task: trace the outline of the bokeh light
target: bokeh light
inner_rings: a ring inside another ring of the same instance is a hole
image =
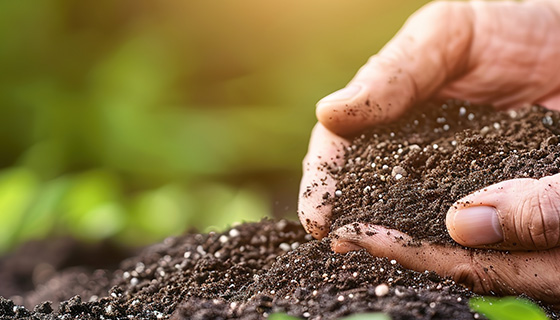
[[[195,228],[199,230],[221,229],[236,222],[257,220],[265,216],[296,218],[296,203],[301,167],[314,117],[314,104],[321,97],[345,85],[359,67],[388,41],[409,15],[428,1],[334,0],[285,1],[239,0],[234,1],[106,0],[91,2],[63,0],[36,1],[0,1],[0,196],[0,253],[26,240],[67,235],[90,241],[108,240],[127,245],[142,245]]]

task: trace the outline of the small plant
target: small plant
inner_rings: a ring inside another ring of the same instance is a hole
[[[546,320],[548,318],[541,308],[535,304],[525,299],[513,297],[496,298],[490,297],[478,297],[470,299],[469,304],[470,308],[475,311],[480,313],[491,320]]]

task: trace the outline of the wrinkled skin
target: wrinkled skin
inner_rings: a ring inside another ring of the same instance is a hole
[[[428,99],[458,98],[476,103],[493,104],[497,109],[514,108],[531,103],[539,103],[551,109],[560,109],[560,1],[544,0],[520,2],[433,2],[422,8],[412,16],[394,38],[362,67],[346,88],[319,101],[316,112],[319,122],[313,130],[308,152],[304,160],[298,212],[302,225],[317,239],[329,234],[331,206],[322,204],[322,196],[327,192],[333,195],[336,182],[322,169],[324,163],[341,163],[350,136],[364,129],[396,119],[416,103]],[[369,225],[361,226],[377,232],[371,236],[356,233],[353,227],[347,226],[334,231],[333,250],[341,252],[365,247],[372,255],[393,258],[406,267],[420,271],[432,270],[466,284],[479,293],[517,294],[522,293],[551,304],[560,305],[560,174],[538,180],[518,179],[502,182],[470,195],[460,201],[447,213],[447,228],[452,238],[460,244],[471,247],[512,250],[507,253],[484,250],[475,251],[425,243],[419,247],[404,247],[394,236],[409,237],[397,231]],[[456,216],[467,206],[484,206],[495,210],[501,229],[500,241],[485,244],[485,239],[469,233]]]

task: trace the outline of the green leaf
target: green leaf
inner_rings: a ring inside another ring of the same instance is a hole
[[[96,169],[72,176],[68,183],[68,189],[65,193],[60,201],[60,220],[65,228],[67,228],[76,238],[92,240],[107,238],[118,232],[123,226],[126,221],[126,214],[119,204],[121,200],[121,190],[120,181],[117,175],[108,170],[102,169]]]
[[[54,229],[58,219],[58,215],[60,211],[60,204],[64,196],[68,191],[70,184],[69,179],[65,177],[61,177],[41,184],[38,189],[37,193],[25,214],[23,222],[18,231],[17,238],[18,242],[36,238],[44,238]]]
[[[19,232],[19,230],[24,222],[23,220],[27,211],[32,203],[39,187],[39,182],[36,176],[30,171],[24,168],[18,168],[16,167],[0,172],[0,253],[11,247],[16,240],[15,238]]]
[[[525,299],[513,297],[498,298],[486,297],[478,297],[470,299],[469,304],[471,309],[482,314],[490,320],[544,320],[548,319],[545,313],[535,304]]]
[[[270,320],[300,320],[300,318],[288,315],[284,313],[273,313],[267,318]]]

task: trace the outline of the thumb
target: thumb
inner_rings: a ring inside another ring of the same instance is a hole
[[[434,2],[425,6],[412,15],[395,37],[376,55],[372,56],[351,81],[348,86],[318,101],[316,112],[317,118],[326,128],[339,135],[349,135],[360,131],[374,124],[385,122],[395,119],[416,102],[426,99],[437,91],[444,83],[457,75],[467,64],[468,54],[472,36],[472,8],[468,3],[454,2]]]
[[[451,237],[460,244],[468,247],[489,248],[508,250],[543,250],[560,246],[560,174],[538,179],[514,179],[495,184],[465,197],[454,204],[447,213],[446,222],[447,228]]]

